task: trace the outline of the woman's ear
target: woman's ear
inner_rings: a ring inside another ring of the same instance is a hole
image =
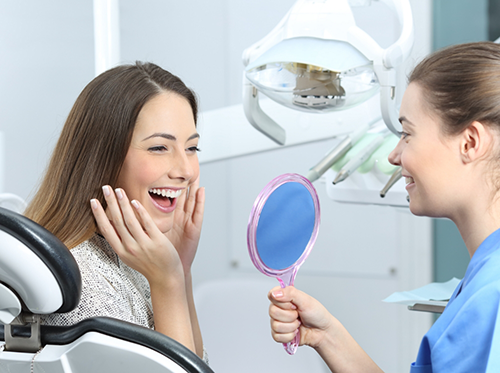
[[[484,125],[480,122],[474,120],[460,135],[460,154],[464,163],[469,163],[490,156],[492,148],[495,142],[495,137],[496,135],[490,127]]]

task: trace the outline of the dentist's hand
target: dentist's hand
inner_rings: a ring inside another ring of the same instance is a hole
[[[271,318],[271,327],[273,339],[277,342],[284,343],[291,342],[295,336],[299,327],[301,336],[300,345],[308,345],[314,348],[319,347],[333,324],[334,318],[319,301],[292,286],[284,288],[276,287],[269,292],[268,297],[271,302],[269,310],[269,314]]]
[[[102,234],[125,264],[143,274],[152,287],[156,284],[163,284],[170,279],[183,278],[182,264],[176,249],[166,236],[160,231],[155,223],[143,206],[137,201],[129,201],[123,189],[117,189],[115,194],[110,186],[104,186],[103,191],[108,206],[105,212],[100,203],[95,199],[91,201],[91,207],[99,229]]]
[[[268,297],[272,302],[269,311],[271,322],[272,335],[276,342],[287,343],[293,340],[296,330],[300,327],[301,340],[299,345],[308,345],[314,348],[321,356],[332,372],[339,373],[383,373],[380,369],[356,342],[339,321],[329,313],[323,305],[315,299],[291,286],[282,289],[277,286],[269,292]]]
[[[191,266],[195,257],[200,237],[203,219],[205,196],[205,189],[199,187],[199,177],[178,199],[176,208],[174,212],[174,220],[172,228],[166,235],[175,248],[176,248],[183,266],[184,273],[186,276],[191,274]]]

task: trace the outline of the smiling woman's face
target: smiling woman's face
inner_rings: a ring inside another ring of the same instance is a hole
[[[459,191],[457,187],[462,182],[461,161],[459,154],[460,145],[458,136],[445,135],[441,129],[442,125],[437,117],[432,115],[424,102],[423,90],[415,83],[410,83],[404,95],[400,111],[400,119],[402,126],[402,135],[400,141],[388,158],[391,163],[402,167],[402,174],[406,181],[406,186],[410,199],[410,211],[416,215],[422,215],[434,217],[452,217],[459,200]]]
[[[199,165],[197,156],[199,136],[197,132],[191,107],[185,98],[175,93],[166,92],[158,95],[147,102],[139,113],[129,149],[118,178],[116,187],[124,188],[129,200],[138,200],[149,213],[161,232],[166,233],[171,229],[173,222],[173,216],[177,203],[177,199],[199,177]]]

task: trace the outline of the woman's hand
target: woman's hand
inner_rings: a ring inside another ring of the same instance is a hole
[[[277,342],[286,343],[291,342],[300,327],[300,345],[308,345],[315,348],[319,346],[323,340],[328,330],[331,326],[333,317],[320,302],[292,286],[284,288],[276,287],[269,292],[268,297],[271,302],[269,310],[269,314],[271,318],[271,327],[273,339]]]
[[[276,286],[269,292],[268,297],[272,302],[269,311],[271,322],[272,335],[276,342],[287,343],[292,341],[296,334],[297,328],[300,328],[300,345],[308,345],[314,348],[321,356],[332,372],[341,373],[361,372],[366,373],[382,373],[381,370],[357,343],[338,320],[330,314],[322,304],[315,299],[291,286],[282,289]]]
[[[188,190],[179,197],[176,208],[174,212],[174,221],[172,229],[166,235],[175,248],[176,248],[183,266],[184,273],[186,276],[191,274],[191,266],[195,257],[200,237],[203,219],[205,196],[205,189],[199,187],[199,177],[188,189]]]
[[[178,281],[180,277],[183,278],[182,265],[179,255],[170,241],[158,228],[143,206],[137,201],[129,201],[123,189],[116,189],[116,195],[110,186],[104,186],[103,191],[108,206],[105,212],[98,200],[92,199],[91,204],[93,213],[100,231],[105,238],[124,263],[144,275],[151,286],[158,284],[164,285],[166,280],[171,279]]]

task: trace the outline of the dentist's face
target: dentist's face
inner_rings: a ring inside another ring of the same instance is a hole
[[[150,100],[145,104],[139,113],[129,149],[119,175],[116,187],[122,187],[130,200],[138,200],[146,209],[161,231],[165,233],[171,229],[173,222],[173,216],[177,203],[177,199],[199,177],[199,165],[197,156],[199,135],[196,130],[192,109],[186,99],[175,93],[161,93]]]
[[[454,213],[453,209],[457,207],[456,185],[460,183],[460,159],[458,155],[459,146],[457,142],[457,137],[444,134],[441,128],[441,124],[437,116],[433,115],[430,110],[425,104],[422,90],[416,83],[410,83],[404,95],[400,111],[400,120],[402,124],[402,134],[399,143],[389,156],[389,162],[402,167],[402,174],[406,181],[406,186],[410,199],[410,209],[413,214],[437,217],[450,217]]]

